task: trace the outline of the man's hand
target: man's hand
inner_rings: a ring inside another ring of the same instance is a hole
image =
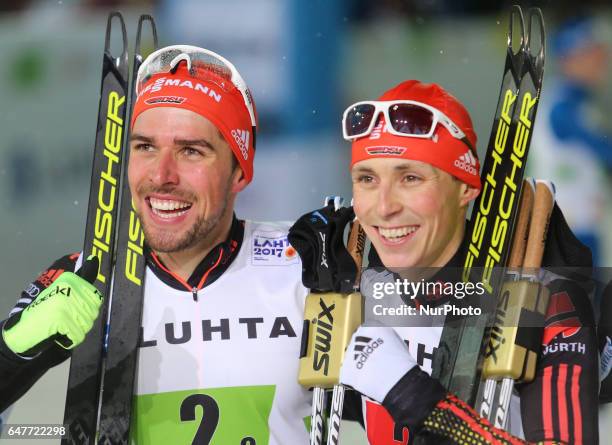
[[[372,399],[382,403],[391,388],[409,371],[417,365],[404,342],[392,328],[380,325],[370,327],[360,326],[353,335],[345,353],[340,373],[340,382],[354,389]]]
[[[6,345],[16,354],[27,356],[33,356],[50,346],[54,342],[66,349],[72,349],[83,341],[99,314],[103,299],[101,293],[91,284],[95,279],[98,269],[98,257],[91,256],[77,273],[65,272],[36,298],[32,303],[21,312],[14,315],[5,322],[2,334]]]
[[[340,373],[340,382],[355,389],[362,394],[380,403],[388,412],[396,424],[408,427],[410,431],[416,433],[422,426],[425,419],[430,415],[437,403],[445,397],[446,392],[439,382],[420,369],[403,341],[393,329],[385,326],[366,327],[361,326],[354,334],[345,354]]]
[[[352,207],[341,207],[336,210],[332,202],[326,207],[306,214],[299,218],[289,231],[289,241],[299,254],[302,262],[302,279],[304,286],[313,290],[323,292],[339,292],[346,293],[352,291],[357,271],[357,266],[348,251],[344,242],[344,234],[345,228],[354,218],[354,213]]]

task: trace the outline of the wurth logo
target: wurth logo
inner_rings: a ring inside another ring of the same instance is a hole
[[[357,362],[356,367],[361,370],[373,351],[385,342],[380,338],[373,340],[369,337],[361,336],[357,336],[355,340],[354,351],[354,360]]]
[[[238,145],[244,160],[248,160],[248,156],[249,138],[250,134],[248,130],[235,129],[231,131],[231,133],[235,140]]]
[[[469,150],[454,161],[454,166],[463,170],[472,175],[477,175],[478,173],[477,168],[476,170],[477,161],[473,154],[472,154],[471,150]]]
[[[586,344],[581,342],[559,342],[546,345],[544,345],[543,351],[543,355],[554,354],[560,352],[571,352],[583,354],[586,354]]]

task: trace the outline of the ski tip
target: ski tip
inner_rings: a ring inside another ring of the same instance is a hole
[[[157,29],[155,21],[152,15],[148,14],[142,14],[139,18],[137,28],[136,40],[135,47],[135,51],[137,55],[141,55],[141,39],[143,27],[144,22],[149,22],[150,29],[153,46],[154,49],[158,49],[159,46],[158,39]]]
[[[523,13],[522,8],[518,5],[513,5],[511,9],[510,16],[508,35],[508,40],[507,44],[512,53],[516,55],[523,51],[526,45],[527,41],[525,22]],[[514,41],[515,19],[520,29],[520,43],[516,49],[514,45]]]
[[[105,52],[110,53],[111,49],[111,37],[113,30],[113,25],[114,19],[119,22],[121,32],[122,44],[122,50],[121,55],[118,57],[127,60],[128,51],[127,44],[127,34],[125,22],[121,13],[117,11],[111,11],[108,16],[105,38],[105,46],[104,48]]]
[[[543,61],[545,57],[545,48],[546,44],[545,39],[545,27],[543,14],[541,8],[533,7],[527,11],[528,23],[528,30],[527,34],[528,38],[527,47],[528,45],[528,52],[541,61],[538,63],[543,65]],[[534,32],[539,39],[534,42]]]

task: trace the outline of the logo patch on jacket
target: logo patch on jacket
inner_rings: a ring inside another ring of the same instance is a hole
[[[252,265],[283,266],[297,263],[299,258],[297,252],[289,243],[286,233],[274,231],[255,231],[253,234],[251,257]]]

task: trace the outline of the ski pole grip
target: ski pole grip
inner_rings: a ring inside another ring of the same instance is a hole
[[[531,178],[526,178],[522,183],[520,200],[515,231],[513,237],[508,261],[507,265],[509,269],[519,269],[523,263],[529,231],[531,213],[534,199],[535,187],[535,181]]]
[[[359,289],[362,266],[364,251],[365,249],[366,235],[358,220],[355,218],[352,225],[347,244],[347,249],[354,260],[357,267],[357,271],[354,285],[356,289]]]
[[[331,293],[311,293],[306,297],[298,379],[299,383],[308,388],[314,387],[331,388],[339,383],[340,369],[346,348],[353,334],[363,321],[363,298],[359,292],[349,294]],[[350,232],[347,247],[357,266],[357,273],[355,281],[355,289],[359,286],[361,269],[366,236],[357,219],[355,219]]]
[[[555,191],[553,183],[549,181],[537,180],[534,200],[533,211],[523,266],[524,270],[533,271],[541,266],[550,219],[555,200]]]

